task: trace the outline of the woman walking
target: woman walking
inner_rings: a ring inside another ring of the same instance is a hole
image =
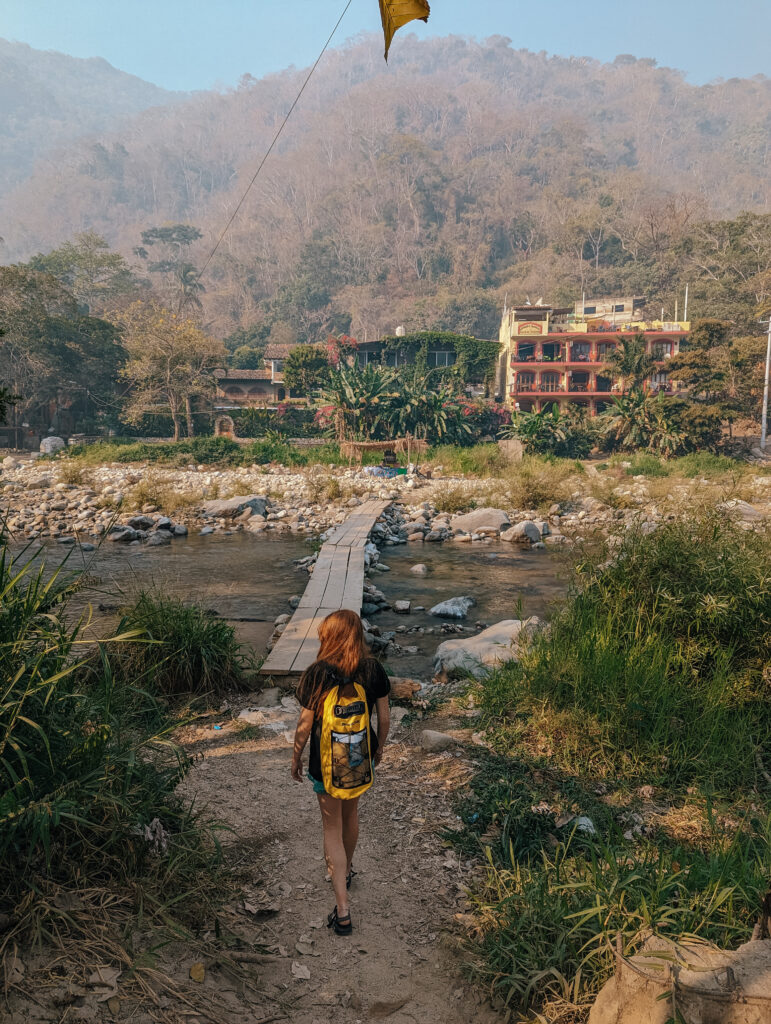
[[[334,887],[336,906],[328,918],[328,924],[338,935],[351,935],[352,926],[348,894],[355,873],[352,863],[358,837],[358,802],[361,794],[373,784],[375,767],[380,763],[390,724],[389,694],[390,682],[380,663],[371,656],[364,640],[362,621],[356,613],[345,609],[334,612],[325,618],[319,628],[320,648],[318,658],[302,675],[296,692],[302,708],[295,736],[291,773],[296,782],[303,780],[302,754],[310,737],[308,776],[318,797],[322,820],[325,861]],[[374,709],[377,713],[377,733],[372,729],[371,718]]]

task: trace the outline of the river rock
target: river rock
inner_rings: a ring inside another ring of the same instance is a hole
[[[177,523],[173,525],[172,532],[174,536],[181,537],[188,535],[188,528],[186,525]]]
[[[409,614],[411,609],[411,602],[408,600],[395,600],[393,606],[393,610],[398,614]]]
[[[542,536],[541,531],[536,523],[530,520],[526,520],[515,525],[501,534],[501,540],[516,543],[537,543],[541,541]]]
[[[169,545],[171,542],[171,534],[165,530],[157,530],[150,533],[147,538],[146,542],[148,546],[160,546]]]
[[[205,536],[214,533],[214,528],[210,526],[204,526],[200,531],[199,536]]]
[[[509,517],[504,510],[486,507],[464,514],[454,516],[451,521],[452,530],[461,530],[468,533],[478,533],[485,531],[497,533],[510,525]]]
[[[722,511],[745,522],[756,522],[761,521],[767,517],[764,512],[747,502],[740,499],[731,499],[717,506]]]
[[[111,542],[131,542],[139,539],[138,531],[130,527],[115,527],[107,536],[107,540]]]
[[[140,514],[132,517],[128,520],[128,525],[134,529],[138,529],[149,530],[154,526],[155,522],[153,518],[149,516]]]
[[[420,737],[420,745],[423,750],[427,752],[440,752],[449,748],[457,743],[454,737],[442,732],[431,730],[422,730]]]
[[[11,456],[4,457],[2,464],[5,471],[10,471],[14,470],[18,468],[19,464],[17,460]]]
[[[416,575],[423,576],[427,575],[429,570],[426,565],[422,563],[418,563],[411,567],[410,572]]]
[[[479,679],[486,677],[496,665],[513,660],[517,660],[518,655],[517,644],[523,632],[529,636],[540,624],[538,617],[532,617],[525,620],[504,620],[489,627],[478,634],[445,641],[439,645],[434,656],[435,672],[443,671],[448,675],[452,674],[473,677]]]
[[[42,439],[39,446],[41,454],[51,454],[64,448],[65,446],[65,442],[63,438],[56,436],[49,436]]]
[[[439,603],[430,609],[430,614],[442,617],[456,619],[461,619],[465,618],[470,608],[476,604],[476,600],[470,596],[458,596]]]
[[[269,500],[264,496],[254,494],[237,496],[229,499],[218,499],[205,502],[202,506],[202,514],[208,518],[234,518],[248,508],[253,512],[265,516]]]

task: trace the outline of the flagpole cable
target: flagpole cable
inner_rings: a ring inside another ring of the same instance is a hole
[[[274,136],[260,163],[245,190],[198,275],[200,281],[240,210],[250,191],[282,133],[291,115],[303,94],[313,74],[321,60],[345,15],[354,0],[348,0],[316,60],[309,71],[301,87]]]

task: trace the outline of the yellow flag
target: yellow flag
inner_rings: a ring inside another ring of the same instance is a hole
[[[385,43],[385,59],[387,60],[389,50],[393,36],[398,29],[413,20],[419,19],[427,22],[430,11],[429,3],[425,0],[379,0]]]

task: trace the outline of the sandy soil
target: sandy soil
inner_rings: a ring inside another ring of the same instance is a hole
[[[457,822],[451,808],[452,792],[470,776],[470,763],[458,751],[424,756],[418,748],[404,742],[389,742],[374,787],[361,800],[361,839],[354,866],[359,873],[350,892],[355,934],[351,938],[337,936],[325,927],[334,899],[322,855],[318,803],[309,783],[298,785],[289,776],[290,747],[287,736],[245,740],[225,731],[215,741],[187,738],[190,752],[203,754],[185,783],[186,792],[212,807],[235,830],[227,842],[253,852],[245,866],[242,887],[223,913],[223,924],[250,942],[264,943],[274,951],[259,968],[261,994],[245,1005],[235,984],[216,968],[208,972],[203,983],[216,1001],[219,1016],[248,1024],[289,1018],[294,1024],[349,1023],[384,1018],[396,1024],[490,1022],[500,1019],[463,980],[461,963],[454,952],[455,915],[465,908],[465,886],[471,869],[437,834]]]

